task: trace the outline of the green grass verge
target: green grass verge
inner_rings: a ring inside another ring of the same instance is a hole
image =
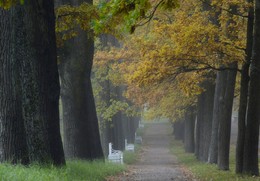
[[[23,166],[19,165],[14,166],[9,164],[0,164],[0,180],[3,181],[73,181],[100,181],[105,180],[106,176],[114,175],[121,172],[125,169],[123,165],[118,164],[106,163],[99,161],[90,162],[84,161],[68,161],[67,166],[63,168],[49,167],[42,167],[35,165],[28,167]]]
[[[175,155],[177,156],[179,162],[182,164],[187,168],[193,173],[195,177],[202,181],[260,181],[260,177],[255,177],[243,175],[239,175],[235,173],[235,148],[231,146],[230,153],[230,170],[228,171],[223,171],[218,169],[217,166],[218,165],[205,163],[199,161],[195,158],[194,154],[189,153],[185,153],[183,143],[179,141],[174,140],[171,147],[171,152]]]
[[[139,145],[135,144],[135,152],[126,151],[125,150],[123,154],[124,158],[123,156],[124,162],[126,164],[133,164],[137,161],[139,157],[138,158],[141,149],[141,145]]]

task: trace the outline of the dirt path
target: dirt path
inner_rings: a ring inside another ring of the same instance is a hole
[[[152,123],[148,124],[143,137],[143,149],[144,151],[138,163],[131,165],[128,172],[112,180],[127,181],[181,181],[192,180],[194,179],[188,178],[187,173],[183,171],[183,170],[178,163],[175,156],[171,154],[169,150],[170,145],[170,140],[173,139],[171,135],[171,128],[170,124],[166,123]]]

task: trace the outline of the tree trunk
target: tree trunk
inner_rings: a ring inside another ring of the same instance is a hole
[[[94,46],[94,41],[88,37],[87,33],[79,29],[78,32],[78,36],[68,40],[62,48],[60,56],[61,60],[60,68],[61,90],[61,95],[63,111],[64,133],[64,144],[65,154],[67,158],[73,158],[93,160],[94,159],[103,159],[103,153],[100,139],[98,123],[90,76],[93,62]],[[75,0],[66,0],[61,2],[64,4],[69,4],[77,7],[83,1]],[[89,0],[84,2],[93,3]]]
[[[200,117],[199,113],[200,114],[199,110],[201,105],[200,101],[202,100],[200,98],[199,100],[200,96],[199,94],[197,105],[197,113],[195,123],[195,150],[194,154],[195,152],[195,156],[198,160],[199,159],[200,145],[200,135],[201,127],[201,123],[198,119],[198,117]]]
[[[194,151],[194,128],[195,122],[194,109],[192,106],[190,109],[189,107],[186,113],[185,120],[185,137],[184,141],[185,149],[186,152],[193,153]]]
[[[81,31],[78,36],[66,42],[62,55],[60,55],[62,62],[60,66],[61,92],[62,105],[63,109],[64,133],[64,144],[65,154],[67,158],[91,159],[96,159],[103,158],[98,126],[98,122],[95,107],[94,100],[90,78],[90,76],[93,58],[94,48],[93,40],[88,39],[85,32]]]
[[[212,125],[213,107],[214,102],[214,98],[215,84],[209,81],[210,82],[206,82],[205,88],[206,86],[206,91],[204,108],[203,119],[203,131],[201,136],[203,137],[203,149],[204,149],[202,161],[207,162],[208,158],[209,148],[211,139]]]
[[[244,158],[243,171],[250,174],[255,175],[259,175],[258,160],[258,144],[259,134],[260,102],[260,93],[259,95],[260,89],[260,49],[259,51],[260,43],[260,0],[255,0],[255,7],[254,34],[252,59],[250,73],[249,97],[248,103],[247,116],[247,120],[245,137],[244,154]]]
[[[217,74],[215,91],[214,100],[213,116],[212,123],[211,142],[210,141],[209,151],[208,162],[211,163],[217,163],[218,155],[218,139],[219,125],[219,121],[222,114],[223,108],[222,110],[225,92],[226,83],[227,75],[227,71],[219,71]]]
[[[215,86],[210,80],[206,80],[202,85],[205,89],[205,91],[199,96],[198,101],[197,123],[196,135],[196,139],[197,149],[195,153],[196,153],[198,159],[206,162],[208,158],[208,154],[210,141],[212,124],[213,106],[214,92]]]
[[[137,118],[133,117],[128,117],[127,124],[128,124],[127,129],[127,139],[128,143],[134,143],[135,141],[135,130],[136,132],[135,125],[135,119]]]
[[[236,154],[236,173],[242,173],[243,169],[243,164],[244,144],[245,137],[246,123],[246,113],[248,96],[248,92],[249,74],[249,69],[252,53],[253,31],[254,17],[253,19],[254,14],[254,10],[253,7],[250,7],[248,15],[247,30],[247,34],[246,55],[246,62],[243,64],[242,69],[241,75],[240,90],[240,100],[239,104],[238,123],[238,133],[237,137]],[[252,3],[252,0],[248,0],[249,3]]]
[[[22,103],[20,79],[19,75],[20,67],[20,62],[14,58],[14,46],[15,40],[13,35],[14,25],[14,19],[18,19],[15,17],[13,12],[14,8],[11,9],[7,10],[0,9],[0,63],[0,125],[1,129],[0,134],[0,162],[5,162],[27,164],[29,163],[28,153],[27,149],[25,131],[22,113]]]
[[[108,155],[109,151],[108,145],[110,140],[111,140],[109,137],[109,133],[111,129],[111,121],[107,120],[106,120],[100,116],[99,121],[100,128],[101,140],[103,151],[105,155]],[[110,81],[106,79],[102,82],[100,82],[100,84],[102,87],[102,91],[100,94],[100,100],[95,100],[98,101],[102,101],[102,103],[100,103],[106,107],[107,109],[110,104]],[[108,67],[106,67],[106,71],[107,73],[103,76],[107,76],[108,74]]]
[[[219,129],[218,154],[218,168],[222,170],[228,170],[229,168],[229,158],[230,138],[231,125],[232,109],[233,103],[234,93],[236,78],[237,71],[235,70],[229,70],[228,73],[227,81],[226,87],[223,107],[223,111],[221,111],[222,116],[220,119],[219,125]],[[237,68],[237,62],[233,62],[229,67],[235,69]]]
[[[16,7],[15,16],[20,17],[15,24],[15,37],[16,43],[15,52],[15,56],[21,64],[21,73],[23,118],[24,118],[30,162],[48,163],[52,163],[56,165],[63,165],[65,162],[61,139],[59,124],[59,112],[58,108],[59,92],[60,91],[57,64],[56,42],[55,31],[55,26],[54,5],[53,1],[47,0],[43,1],[26,1],[23,5]]]

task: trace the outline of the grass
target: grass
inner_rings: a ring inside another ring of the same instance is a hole
[[[194,175],[197,178],[202,181],[260,181],[260,177],[256,177],[243,175],[239,175],[235,173],[235,146],[231,147],[230,152],[230,170],[228,171],[223,171],[218,169],[216,165],[204,163],[199,161],[195,158],[194,154],[189,153],[185,153],[183,145],[181,141],[178,141],[174,140],[171,147],[171,152],[178,157],[178,161],[191,171]]]
[[[137,161],[139,157],[138,156],[141,150],[141,145],[139,145],[135,144],[135,150],[134,152],[128,151],[124,151],[123,156],[124,154],[124,163],[127,164],[133,164]]]
[[[123,165],[110,163],[105,163],[101,161],[88,162],[86,161],[68,161],[67,166],[62,168],[50,167],[41,167],[38,165],[33,165],[29,167],[21,166],[23,165],[18,165],[14,166],[9,164],[0,164],[0,180],[3,181],[73,181],[100,181],[105,180],[106,177],[117,174],[117,173],[122,172],[125,168]]]

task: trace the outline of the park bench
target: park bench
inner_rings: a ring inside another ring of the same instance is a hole
[[[138,128],[139,127],[140,128],[144,128],[144,124],[143,124],[139,122]]]
[[[135,147],[134,144],[129,144],[127,143],[127,139],[125,139],[125,149],[126,151],[130,151],[134,152]]]
[[[115,163],[119,163],[123,164],[123,152],[119,150],[114,150],[112,147],[112,143],[109,143],[109,150],[108,161],[111,162]]]
[[[135,143],[138,144],[142,144],[142,137],[141,136],[137,136],[135,132]]]

